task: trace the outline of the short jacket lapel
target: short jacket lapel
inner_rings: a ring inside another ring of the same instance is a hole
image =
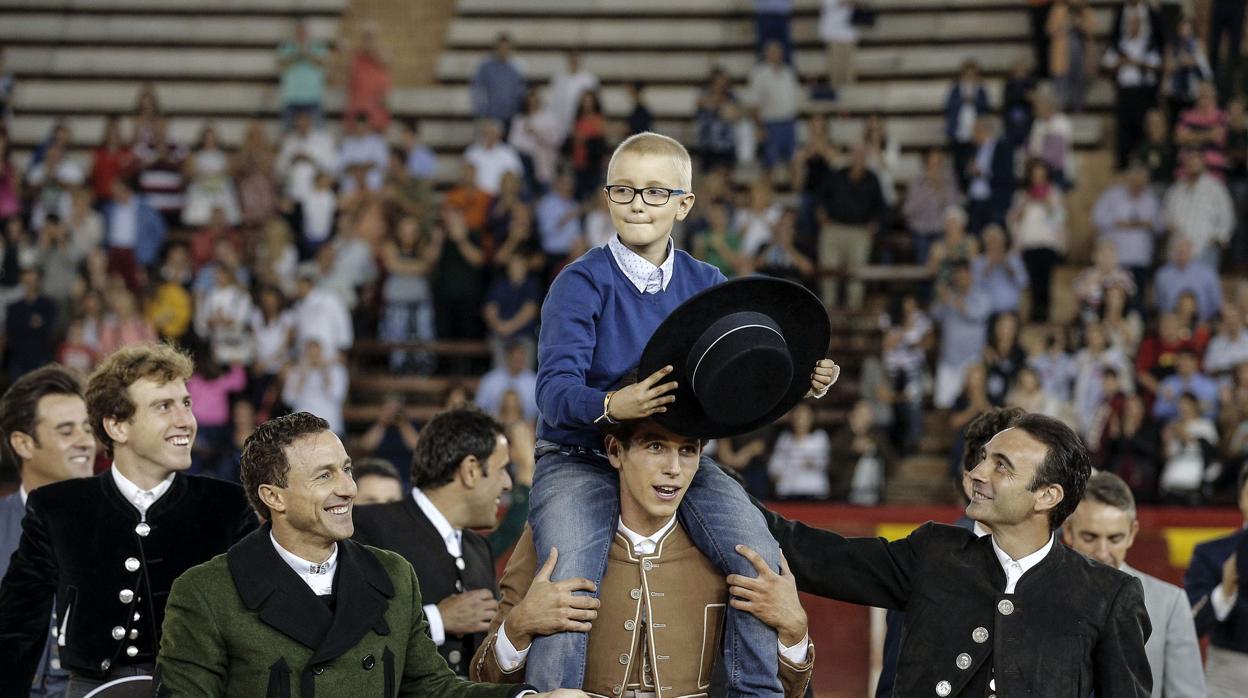
[[[266,523],[230,549],[227,554],[227,563],[242,602],[249,610],[256,611],[263,622],[287,636],[311,649],[317,648],[322,642],[330,628],[334,616],[330,610],[277,554],[270,537],[271,525]]]
[[[388,635],[390,630],[384,616],[395,593],[391,579],[374,554],[361,545],[350,540],[339,542],[338,564],[335,580],[336,602],[331,625],[310,660],[310,664],[322,663],[338,657],[356,645],[371,629],[379,635]]]

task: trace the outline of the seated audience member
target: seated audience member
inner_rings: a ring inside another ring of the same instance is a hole
[[[396,502],[403,500],[402,480],[396,467],[388,461],[380,458],[363,458],[353,462],[353,474],[357,487],[357,493],[353,503],[358,506]]]
[[[967,232],[967,214],[961,207],[954,205],[944,211],[942,236],[931,245],[927,260],[926,267],[936,285],[949,284],[954,266],[959,263],[970,263],[978,254],[980,250],[979,239]]]
[[[466,149],[463,155],[464,162],[473,165],[476,184],[478,188],[491,196],[498,194],[503,176],[508,172],[523,178],[524,170],[519,154],[511,145],[502,140],[503,128],[502,123],[492,119],[483,119],[477,124],[478,139]]]
[[[1186,347],[1178,349],[1174,373],[1161,380],[1152,411],[1153,417],[1163,423],[1178,416],[1178,399],[1185,395],[1191,395],[1196,399],[1200,413],[1215,418],[1217,410],[1218,391],[1217,382],[1199,370],[1199,357],[1193,349]]]
[[[1147,287],[1147,281],[1151,277],[1154,258],[1154,247],[1163,230],[1161,203],[1149,185],[1147,165],[1140,161],[1131,161],[1120,182],[1105,189],[1097,199],[1092,212],[1092,219],[1100,240],[1113,246],[1118,262],[1130,272],[1140,293]]]
[[[995,314],[1004,312],[1019,313],[1023,292],[1029,285],[1029,278],[1021,257],[1017,250],[1009,250],[1005,232],[999,225],[989,224],[982,232],[984,251],[970,260],[970,267],[975,284],[990,300],[991,313]]]
[[[1219,268],[1222,250],[1229,242],[1236,223],[1234,207],[1230,194],[1224,182],[1208,171],[1200,151],[1193,148],[1185,148],[1181,155],[1181,178],[1174,182],[1166,192],[1164,204],[1165,219],[1173,241],[1185,240],[1192,245],[1191,256],[1216,272]]]
[[[1136,287],[1133,277],[1123,267],[1118,264],[1115,246],[1108,241],[1102,240],[1097,243],[1093,258],[1095,264],[1081,272],[1074,280],[1074,293],[1080,305],[1081,315],[1085,320],[1097,319],[1100,315],[1104,298],[1109,288],[1116,286],[1126,289],[1128,297],[1135,297]]]
[[[887,477],[896,459],[896,454],[888,438],[874,429],[874,419],[871,404],[859,400],[850,411],[846,426],[833,437],[830,444],[832,458],[830,494],[833,500],[868,506],[878,504],[882,501]]]
[[[1173,179],[1176,167],[1177,151],[1170,135],[1169,125],[1165,113],[1159,109],[1151,109],[1144,115],[1144,139],[1139,145],[1133,157],[1148,169],[1148,182],[1155,195],[1160,196]]]
[[[1098,323],[1090,323],[1085,326],[1085,346],[1075,355],[1076,373],[1073,398],[1078,431],[1086,436],[1097,409],[1103,398],[1103,374],[1111,368],[1119,377],[1124,389],[1129,389],[1130,363],[1126,355],[1117,347],[1109,343],[1103,327]]]
[[[1176,238],[1171,245],[1170,261],[1156,272],[1154,281],[1156,308],[1163,313],[1173,311],[1181,295],[1188,291],[1196,296],[1199,317],[1206,321],[1216,316],[1222,305],[1222,292],[1220,280],[1215,270],[1193,257],[1193,244],[1184,238]]]
[[[798,249],[795,238],[796,212],[790,209],[786,209],[773,229],[773,238],[759,250],[752,262],[754,272],[785,279],[813,288],[816,275],[816,266],[810,258]]]
[[[1243,319],[1238,309],[1233,306],[1225,306],[1222,310],[1217,334],[1209,340],[1203,360],[1203,366],[1206,373],[1214,378],[1228,377],[1237,366],[1248,361],[1248,328],[1244,327]]]
[[[1153,696],[1207,696],[1200,648],[1189,604],[1183,589],[1137,570],[1127,564],[1126,557],[1140,529],[1134,497],[1123,479],[1112,473],[1100,472],[1090,476],[1083,500],[1062,526],[1063,538],[1070,547],[1090,558],[1138,578],[1143,586],[1144,600],[1152,630],[1145,647],[1153,677]]]
[[[647,686],[669,685],[674,695],[697,694],[706,687],[720,649],[725,604],[753,614],[778,632],[779,679],[788,698],[804,695],[814,657],[805,617],[785,565],[778,574],[760,565],[756,592],[731,599],[722,572],[694,546],[675,514],[699,466],[702,442],[674,434],[649,419],[610,425],[605,446],[610,464],[620,473],[619,520],[600,587],[596,590],[588,580],[576,578],[551,582],[560,552],[552,548],[541,565],[529,531],[523,535],[502,579],[503,597],[489,627],[489,634],[473,656],[471,678],[521,681],[533,637],[566,631],[588,632],[588,658],[582,686],[596,695],[644,694]],[[643,590],[665,590],[659,594],[645,593],[639,602],[638,579]],[[655,496],[656,482],[673,496]],[[711,632],[702,632],[707,617],[712,618]],[[595,596],[572,593],[579,591],[597,591]]]
[[[1184,393],[1178,398],[1176,412],[1173,418],[1166,423],[1162,433],[1165,461],[1159,477],[1158,488],[1162,503],[1177,504],[1200,504],[1203,500],[1204,488],[1216,456],[1215,449],[1218,442],[1218,436],[1214,422],[1200,414],[1201,406],[1193,393]]]
[[[988,378],[987,390],[990,402],[995,406],[1003,405],[1007,392],[1013,384],[1018,373],[1026,365],[1026,354],[1020,340],[1020,324],[1018,316],[1013,313],[1002,313],[993,318],[990,338],[983,351],[982,360],[987,370]]]
[[[768,470],[773,483],[773,491],[778,498],[825,499],[830,495],[829,471],[830,461],[830,442],[827,432],[815,427],[813,410],[809,404],[800,404],[790,413],[788,428],[780,433],[776,441],[769,461]]]
[[[525,421],[535,422],[538,415],[536,400],[536,374],[530,367],[530,349],[524,342],[513,342],[505,347],[504,362],[482,376],[474,400],[475,404],[489,415],[498,417],[505,392],[514,391],[519,398]]]
[[[310,339],[303,343],[301,355],[297,362],[286,370],[281,399],[296,412],[309,412],[325,419],[336,434],[346,434],[346,426],[343,414],[343,405],[348,393],[348,372],[337,353],[326,350],[318,339]]]

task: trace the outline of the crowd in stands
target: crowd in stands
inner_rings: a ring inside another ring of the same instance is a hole
[[[851,146],[835,143],[826,110],[806,109],[851,83],[857,30],[874,16],[853,0],[824,0],[817,35],[827,44],[827,74],[801,76],[791,62],[790,2],[758,2],[758,61],[743,83],[716,69],[698,96],[686,142],[695,157],[697,204],[676,243],[731,277],[762,272],[807,285],[835,312],[877,318],[882,347],[857,372],[858,401],[831,425],[807,405],[773,428],[713,445],[718,460],[740,471],[756,495],[877,503],[902,457],[923,451],[928,433],[959,430],[991,406],[1012,405],[1062,418],[1083,434],[1099,466],[1122,475],[1142,502],[1198,504],[1218,498],[1248,453],[1248,283],[1228,281],[1248,269],[1248,141],[1237,32],[1220,61],[1187,17],[1128,0],[1116,7],[1108,44],[1085,0],[1031,2],[1036,60],[1013,66],[998,94],[970,58],[953,77],[943,109],[947,144],[924,151],[918,174],[903,182],[899,143],[880,114],[866,115]],[[612,142],[655,126],[643,83],[631,83],[628,111],[604,115],[597,78],[574,49],[547,85],[530,77],[504,34],[470,81],[475,140],[455,158],[458,175],[448,188],[438,185],[443,165],[414,120],[393,118],[386,107],[392,80],[374,27],[365,27],[344,59],[347,105],[336,128],[323,112],[333,48],[301,27],[280,49],[280,125],[255,119],[236,149],[224,146],[208,122],[193,145],[172,139],[156,85],[139,88],[131,114],[111,115],[86,168],[69,156],[71,127],[60,121],[20,168],[7,131],[0,129],[0,288],[4,309],[4,366],[10,379],[54,359],[83,372],[118,346],[161,339],[191,348],[198,362],[191,388],[199,421],[195,470],[235,479],[240,445],[257,422],[289,409],[315,412],[345,436],[350,354],[359,337],[391,343],[383,365],[393,375],[452,377],[446,404],[473,399],[509,424],[533,430],[535,350],[543,292],[562,267],[613,235],[600,188]],[[1081,181],[1071,116],[1085,109],[1088,86],[1100,76],[1116,86],[1114,154],[1121,177],[1095,195],[1091,263],[1073,251],[1069,195]],[[377,419],[352,446],[406,468],[419,426],[399,395],[388,395]],[[431,350],[428,341],[486,340],[494,365],[470,395],[472,364]],[[855,271],[871,262],[921,268],[921,282],[873,295]],[[1053,312],[1064,265],[1075,264],[1076,318],[1065,323]],[[22,88],[0,63],[0,120],[11,125],[12,93]]]

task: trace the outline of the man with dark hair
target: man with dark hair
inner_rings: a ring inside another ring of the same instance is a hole
[[[896,695],[985,696],[1029,691],[1038,696],[1147,697],[1153,684],[1144,645],[1151,630],[1138,579],[1094,562],[1054,541],[1054,532],[1081,500],[1090,471],[1089,458],[1076,434],[1058,420],[1029,413],[988,441],[970,475],[969,517],[992,528],[991,535],[979,538],[965,529],[928,522],[903,539],[851,538],[773,517],[771,529],[790,562],[800,590],[848,602],[907,611],[906,632],[898,664]],[[754,593],[755,580],[736,575],[729,577],[732,595],[747,598]],[[738,552],[753,560],[757,555],[741,545]]]
[[[20,479],[19,491],[0,499],[0,580],[5,576],[12,553],[17,549],[21,535],[26,502],[30,493],[47,484],[91,475],[95,452],[95,444],[79,380],[76,375],[58,364],[49,364],[24,375],[11,385],[0,400],[0,449],[7,467],[15,467]],[[47,668],[55,647],[48,641],[44,647],[31,691],[32,695],[57,695],[64,690],[68,676],[62,670]]]
[[[397,502],[403,498],[401,478],[397,469],[389,461],[379,458],[365,458],[356,462],[353,467],[354,478],[357,486],[357,494],[354,501],[356,506]]]
[[[8,305],[5,317],[4,346],[8,360],[10,377],[15,380],[24,374],[53,360],[55,356],[56,303],[42,292],[43,273],[40,267],[34,265],[22,269],[20,277],[22,295]]]
[[[1099,471],[1089,479],[1084,499],[1063,525],[1064,540],[1075,550],[1097,561],[1136,577],[1143,585],[1145,604],[1154,631],[1145,645],[1153,677],[1152,698],[1207,695],[1199,645],[1189,604],[1181,588],[1134,569],[1124,561],[1139,529],[1134,498],[1128,485],[1116,474]]]
[[[500,424],[475,408],[460,407],[437,414],[422,430],[413,458],[411,477],[413,487],[410,495],[397,502],[358,509],[355,516],[355,540],[399,553],[414,566],[420,583],[430,635],[453,672],[466,678],[471,656],[482,640],[498,607],[493,555],[486,539],[471,529],[495,528],[500,497],[511,488],[508,441]]]
[[[351,459],[326,420],[301,411],[264,423],[245,442],[242,458],[242,478],[250,503],[267,523],[222,554],[185,572],[171,589],[158,662],[156,695],[338,696],[361,695],[497,698],[521,695],[532,688],[473,684],[461,681],[446,666],[427,637],[425,616],[420,612],[421,593],[412,569],[398,554],[351,542],[353,502],[356,492]]]
[[[0,696],[23,695],[29,691],[44,647],[54,600],[59,624],[57,638],[62,666],[70,672],[67,696],[78,698],[102,683],[122,677],[152,673],[168,590],[179,574],[223,551],[257,525],[239,486],[210,478],[185,475],[197,426],[185,384],[194,369],[190,359],[168,345],[136,345],[119,350],[100,364],[87,383],[86,400],[91,429],[113,459],[111,470],[91,478],[74,479],[41,487],[29,495],[21,540],[0,587],[0,653],[7,669],[0,673]]]
[[[1198,635],[1211,635],[1206,664],[1206,677],[1210,698],[1228,698],[1242,695],[1244,686],[1248,685],[1248,463],[1241,467],[1237,483],[1237,503],[1246,523],[1239,530],[1229,535],[1197,545],[1184,578],[1184,586],[1191,604]]]

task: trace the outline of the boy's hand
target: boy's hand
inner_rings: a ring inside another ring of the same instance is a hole
[[[823,359],[818,361],[811,375],[811,387],[805,397],[821,398],[839,377],[840,368],[832,359]]]
[[[658,382],[671,373],[673,367],[668,365],[641,381],[615,392],[612,396],[609,405],[608,415],[611,419],[623,421],[640,419],[666,411],[665,405],[674,402],[675,397],[666,394],[677,388],[677,382],[673,381],[655,386]]]

